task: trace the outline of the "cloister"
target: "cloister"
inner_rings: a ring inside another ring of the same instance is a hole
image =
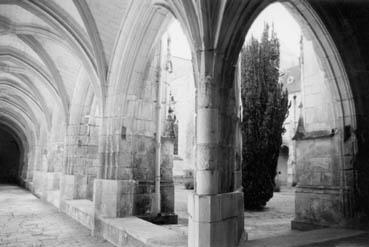
[[[188,199],[188,246],[238,246],[247,243],[247,234],[244,229],[244,217],[241,164],[240,123],[240,86],[237,77],[237,62],[247,31],[260,12],[275,1],[269,0],[0,0],[0,182],[15,182],[87,227],[93,236],[101,236],[117,246],[134,246],[137,240],[124,230],[129,226],[147,227],[146,219],[160,216],[165,221],[176,221],[174,208],[173,159],[173,141],[165,134],[166,114],[161,108],[161,74],[164,66],[161,38],[174,18],[180,23],[191,49],[195,87],[195,188]],[[281,2],[304,28],[304,33],[316,44],[314,48],[326,73],[326,81],[329,91],[331,129],[320,131],[309,125],[298,131],[297,145],[303,154],[296,172],[302,177],[297,187],[295,217],[291,224],[293,229],[313,229],[325,227],[352,229],[368,229],[369,205],[369,35],[365,28],[369,23],[369,0],[281,0]],[[179,241],[175,234],[162,230],[173,244]],[[305,95],[314,103],[314,92],[305,91]],[[312,103],[311,111],[318,109],[320,105]]]

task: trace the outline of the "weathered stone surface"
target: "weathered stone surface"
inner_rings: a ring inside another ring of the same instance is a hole
[[[296,143],[296,148],[297,152],[296,156],[297,160],[296,171],[297,181],[299,185],[303,186],[307,185],[312,186],[338,186],[340,182],[339,177],[340,175],[338,171],[340,164],[339,158],[341,153],[337,143],[339,139],[331,137],[332,138],[328,138],[305,140],[298,140]]]
[[[344,223],[344,218],[340,193],[339,189],[327,188],[328,189],[320,188],[299,188],[296,192],[295,218],[294,221],[306,223],[314,225],[327,226],[338,226]]]
[[[87,180],[87,176],[81,175],[62,175],[61,180],[61,189],[62,199],[65,200],[83,199],[87,199],[87,188],[88,184]]]
[[[188,246],[238,246],[240,238],[244,234],[243,209],[243,193],[239,192],[228,193],[213,195],[198,195],[194,193],[190,194],[188,200],[189,226],[189,233]]]
[[[28,192],[15,186],[6,186],[2,185],[0,188],[0,227],[2,236],[0,241],[2,245],[15,247],[26,246],[40,246],[44,245],[57,247],[62,246],[97,247],[112,247],[112,245],[100,238],[92,237],[89,230],[64,214],[58,211],[58,209],[40,200]]]
[[[88,200],[65,200],[60,207],[61,211],[69,216],[89,229],[92,230],[94,225],[94,206],[92,201]]]
[[[157,87],[163,67],[164,60],[156,46],[174,13],[186,34],[193,56],[193,72],[196,85],[196,127],[197,163],[195,171],[196,192],[200,197],[224,195],[240,189],[240,157],[237,140],[239,103],[235,82],[235,68],[247,29],[255,18],[272,1],[266,0],[258,1],[160,0],[124,1],[112,0],[102,3],[98,1],[8,1],[0,2],[1,31],[0,128],[14,135],[22,157],[18,169],[19,181],[32,189],[37,196],[57,204],[58,178],[48,173],[61,172],[60,196],[63,200],[79,198],[94,200],[97,213],[114,216],[150,213],[154,199],[155,150]],[[297,161],[301,193],[296,196],[298,201],[297,220],[335,226],[338,219],[328,211],[335,212],[345,220],[369,216],[369,181],[368,177],[369,145],[369,87],[367,82],[369,63],[368,34],[362,30],[369,22],[367,1],[344,1],[290,0],[290,4],[283,2],[304,26],[304,32],[310,28],[309,40],[318,40],[317,65],[329,69],[323,73],[315,73],[316,67],[305,71],[312,79],[304,86],[306,131],[334,131],[334,137],[301,140],[298,156],[303,157]],[[242,234],[228,229],[242,230],[234,217],[217,222],[192,222],[191,246],[223,245],[234,246]],[[171,164],[171,147],[164,144],[162,162],[164,183],[162,200],[166,210],[172,211]],[[14,174],[12,167],[0,174]],[[196,205],[192,211],[202,211]],[[341,191],[339,196],[331,191]],[[323,81],[323,90],[318,86]]]

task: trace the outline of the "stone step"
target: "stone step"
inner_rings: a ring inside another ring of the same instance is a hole
[[[182,247],[187,246],[187,236],[166,228],[162,226],[156,225],[133,216],[132,217],[118,218],[105,218],[101,219],[100,229],[99,230],[104,238],[116,246],[122,247],[125,246],[129,246],[166,247]]]

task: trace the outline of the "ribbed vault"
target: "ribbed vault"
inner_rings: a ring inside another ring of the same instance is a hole
[[[192,53],[197,94],[196,109],[197,136],[198,168],[195,173],[199,178],[195,186],[197,195],[222,197],[226,194],[237,192],[237,200],[241,200],[240,180],[241,176],[239,148],[236,137],[239,120],[235,81],[235,68],[246,33],[256,16],[274,0],[24,0],[0,0],[0,131],[15,142],[19,149],[20,165],[17,174],[21,181],[32,184],[35,194],[45,196],[50,191],[59,193],[61,200],[93,199],[94,184],[100,184],[101,197],[96,197],[104,203],[110,201],[103,190],[114,184],[138,189],[143,194],[131,194],[127,200],[120,198],[122,203],[145,202],[139,206],[122,206],[114,212],[101,212],[105,209],[97,202],[94,214],[112,217],[128,215],[151,212],[155,151],[157,87],[162,63],[160,41],[170,22],[174,17],[179,21],[188,39]],[[369,22],[367,13],[368,5],[365,1],[352,1],[286,0],[282,2],[304,23],[317,39],[322,63],[330,70],[331,92],[336,103],[335,109],[338,132],[342,142],[339,147],[344,155],[336,172],[341,174],[340,189],[342,205],[346,206],[357,198],[352,191],[358,187],[351,179],[359,173],[360,195],[369,205],[367,176],[368,172],[369,109],[367,80],[369,64],[368,36],[360,28]],[[354,209],[344,208],[342,212],[354,213]],[[173,179],[168,172],[167,183]],[[242,209],[239,216],[244,222]],[[203,232],[198,226],[196,231]]]
[[[28,155],[33,158],[27,162],[33,167],[28,174],[24,174],[23,179],[32,178],[33,171],[62,171],[64,160],[64,146],[69,144],[78,143],[79,138],[67,138],[67,133],[86,135],[83,130],[77,131],[85,121],[86,116],[92,116],[87,129],[97,128],[99,120],[95,119],[96,115],[102,116],[107,84],[107,60],[96,22],[87,1],[39,1],[5,0],[0,2],[0,119],[9,126],[18,126],[17,133],[24,133],[29,141],[31,147]],[[105,37],[107,41],[114,41],[114,37]],[[98,134],[94,134],[96,141]]]

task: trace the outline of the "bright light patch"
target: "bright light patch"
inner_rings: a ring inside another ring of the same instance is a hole
[[[176,20],[175,19],[169,27],[167,33],[170,36],[171,40],[171,50],[172,56],[174,56],[187,59],[191,59],[191,49],[190,49],[188,41],[178,21]]]
[[[278,3],[270,4],[265,10],[263,10],[255,20],[247,34],[246,38],[246,42],[253,36],[258,39],[260,38],[264,27],[264,23],[274,23],[274,29],[280,41],[281,65],[280,63],[281,70],[298,64],[298,59],[300,52],[300,45],[299,45],[301,33],[301,29],[299,25],[294,18],[282,4]]]

